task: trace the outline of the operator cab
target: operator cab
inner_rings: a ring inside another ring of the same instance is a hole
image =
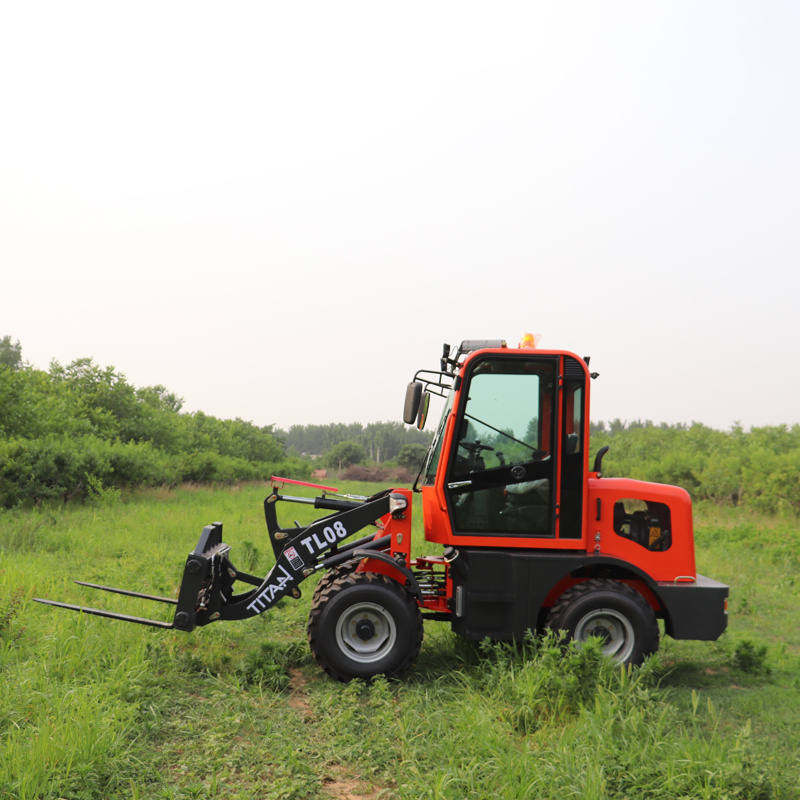
[[[434,501],[447,513],[453,540],[465,543],[485,536],[491,540],[526,537],[576,539],[582,538],[587,454],[584,446],[587,440],[586,388],[588,373],[585,363],[570,353],[507,348],[503,343],[492,343],[475,352],[468,341],[461,345],[454,360],[447,351],[433,393],[445,395],[441,388],[449,376],[447,402],[421,475],[424,504]]]

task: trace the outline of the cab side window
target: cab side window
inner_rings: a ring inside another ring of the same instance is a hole
[[[613,523],[615,533],[621,537],[626,538],[651,551],[664,551],[669,549],[671,545],[671,517],[669,507],[665,504],[654,502],[647,502],[636,499],[623,499],[616,502],[614,506]]]

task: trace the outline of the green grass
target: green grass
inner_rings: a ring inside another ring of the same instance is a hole
[[[30,602],[33,595],[103,606],[139,615],[163,613],[145,602],[93,592],[72,583],[75,578],[168,595],[176,591],[185,558],[206,523],[222,519],[235,564],[264,573],[272,561],[262,515],[263,485],[234,488],[150,492],[116,503],[0,514],[0,798],[23,800],[126,798],[281,798],[326,798],[344,794],[392,798],[660,798],[800,798],[800,631],[797,625],[799,544],[796,520],[759,517],[710,506],[696,509],[699,571],[731,584],[730,629],[715,643],[662,641],[662,651],[643,668],[629,673],[611,668],[592,647],[565,653],[548,640],[517,647],[474,645],[455,637],[444,623],[425,621],[425,641],[416,665],[401,681],[334,683],[316,667],[307,649],[305,627],[313,580],[304,585],[301,600],[284,600],[271,611],[251,620],[208,626],[189,634],[161,631],[65,612]],[[314,517],[313,509],[293,505],[288,511],[302,523]],[[416,513],[416,552],[423,552],[421,514]],[[369,494],[375,487],[350,485],[349,491]]]

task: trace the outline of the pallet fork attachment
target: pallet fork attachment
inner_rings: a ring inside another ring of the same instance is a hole
[[[39,598],[33,598],[36,602],[98,616],[161,628],[172,629],[174,624],[168,622],[121,614],[102,609],[98,609]],[[169,604],[177,604],[177,599],[165,598],[106,586],[79,581],[74,581],[76,584],[96,589],[154,601]]]
[[[151,619],[33,597],[36,602],[93,615],[159,628],[189,631],[218,620],[242,619],[257,615],[270,608],[285,596],[300,597],[299,584],[317,571],[350,560],[363,558],[389,547],[391,537],[377,534],[348,543],[343,541],[388,514],[401,516],[408,505],[408,498],[402,493],[387,490],[367,498],[346,499],[322,497],[311,498],[282,496],[277,491],[286,483],[299,483],[287,479],[273,478],[271,493],[264,502],[265,518],[276,562],[266,577],[260,578],[238,570],[229,559],[230,547],[222,541],[222,522],[215,522],[205,527],[194,550],[187,557],[177,599],[163,597],[81,581],[75,584],[99,590],[175,606],[173,622]],[[274,505],[279,501],[313,504],[315,508],[335,511],[308,525],[283,529],[278,524]],[[233,593],[237,582],[248,585],[248,590],[240,594]],[[329,491],[330,487],[301,484]]]

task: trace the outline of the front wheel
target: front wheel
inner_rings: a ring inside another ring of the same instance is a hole
[[[654,613],[641,594],[626,584],[614,580],[595,579],[579,583],[564,593],[552,607],[545,625],[550,630],[565,630],[570,638],[579,644],[594,636],[603,639],[603,652],[619,664],[641,664],[646,656],[657,651],[659,644],[659,631]]]
[[[381,574],[355,572],[338,576],[315,595],[308,622],[308,638],[313,655],[320,666],[335,679],[346,681],[354,678],[369,679],[379,674],[398,675],[410,667],[420,650],[423,634],[422,618],[416,602],[397,582]]]

